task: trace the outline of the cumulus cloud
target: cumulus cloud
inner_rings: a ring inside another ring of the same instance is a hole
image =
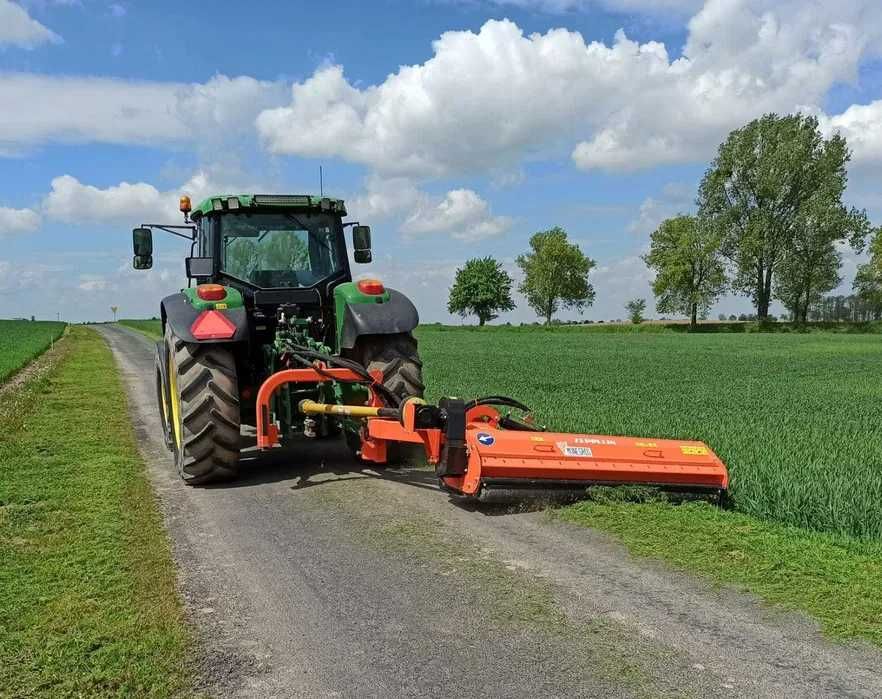
[[[9,0],[0,0],[0,47],[7,45],[30,49],[46,43],[58,43],[62,41],[61,37],[31,17],[23,7]]]
[[[38,229],[40,225],[40,216],[36,211],[27,208],[23,209],[17,209],[4,207],[0,207],[0,237],[16,234],[32,232]]]
[[[285,90],[279,84],[243,77],[216,76],[203,84],[144,82],[106,78],[50,76],[24,73],[0,74],[0,103],[28,107],[0,110],[0,154],[18,154],[32,147],[51,142],[71,143],[96,142],[119,144],[182,144],[188,141],[203,142],[251,131],[254,117],[268,106],[278,103]]]
[[[828,135],[837,132],[844,136],[854,155],[854,161],[858,163],[882,163],[882,100],[878,100],[866,105],[853,105],[839,115],[831,116],[821,114],[819,118],[821,130]]]
[[[404,217],[399,230],[409,237],[446,234],[456,239],[473,241],[500,235],[511,227],[512,222],[509,217],[493,215],[487,201],[471,189],[457,189],[449,191],[443,196],[434,196],[420,189],[408,178],[384,178],[373,175],[367,178],[365,191],[347,203],[347,209],[351,215],[368,221]]]
[[[882,19],[871,0],[845,0],[834,5],[820,0],[741,0],[709,0],[689,22],[688,37],[681,56],[672,58],[663,44],[652,41],[637,43],[620,30],[611,44],[585,41],[581,34],[562,29],[527,36],[512,21],[487,21],[478,32],[450,30],[433,43],[434,55],[423,64],[403,66],[380,84],[359,88],[348,81],[341,66],[325,66],[292,87],[289,105],[262,111],[256,122],[263,143],[272,153],[319,157],[339,157],[366,165],[385,176],[437,177],[512,167],[525,158],[571,151],[574,164],[583,169],[627,170],[706,159],[727,131],[767,111],[791,112],[801,105],[819,105],[833,83],[855,79],[860,61],[880,54]]]
[[[178,189],[162,192],[152,185],[144,182],[130,183],[124,182],[105,188],[84,184],[71,175],[64,175],[54,178],[51,183],[51,189],[43,201],[43,212],[51,219],[73,224],[126,222],[131,223],[173,221],[179,218],[178,201],[180,194],[189,194],[194,202],[209,195],[226,189],[210,179],[206,173],[199,171]]]
[[[649,236],[666,219],[679,214],[689,214],[694,207],[695,190],[684,183],[667,183],[658,195],[646,198],[640,205],[637,216],[627,225],[628,232],[637,235]]]
[[[493,216],[488,203],[471,189],[457,189],[449,191],[440,201],[435,201],[430,197],[426,197],[417,208],[405,221],[401,227],[402,232],[411,236],[446,233],[457,239],[472,241],[497,236],[508,230],[512,223],[510,218],[502,216]]]

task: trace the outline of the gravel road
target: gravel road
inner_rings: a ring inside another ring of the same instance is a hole
[[[198,688],[211,695],[248,697],[573,696],[882,697],[882,653],[859,644],[841,646],[822,639],[815,624],[799,615],[775,611],[738,592],[717,589],[658,564],[635,559],[607,536],[533,512],[513,514],[461,508],[437,490],[430,471],[415,469],[385,472],[359,468],[339,443],[305,442],[295,450],[259,456],[246,452],[240,481],[223,487],[192,488],[181,484],[161,440],[153,395],[152,343],[134,331],[110,325],[96,327],[111,347],[126,384],[139,445],[161,502],[179,570],[182,595],[199,639]]]

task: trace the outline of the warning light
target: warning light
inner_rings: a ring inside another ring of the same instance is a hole
[[[189,196],[185,195],[180,197],[180,205],[179,207],[181,212],[187,214],[191,212],[191,201]]]
[[[221,285],[217,284],[200,284],[196,286],[197,296],[201,299],[207,301],[220,301],[226,298],[227,293],[225,288]]]
[[[376,279],[364,279],[357,282],[356,286],[361,293],[368,295],[380,295],[385,292],[385,288],[382,282]]]

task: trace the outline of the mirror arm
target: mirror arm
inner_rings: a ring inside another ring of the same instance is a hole
[[[141,224],[141,228],[156,228],[188,240],[195,241],[196,237],[196,229],[195,225],[177,225],[155,224]],[[179,230],[186,230],[190,232],[189,235],[179,232]]]
[[[342,224],[342,226],[345,230],[346,227],[355,226],[359,226],[361,222],[355,221],[349,221],[351,222],[346,222]]]

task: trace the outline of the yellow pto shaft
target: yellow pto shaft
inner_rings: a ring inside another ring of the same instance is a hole
[[[391,408],[364,406],[355,406],[335,404],[319,403],[309,399],[305,399],[299,402],[299,411],[304,414],[314,414],[335,415],[351,417],[382,417],[397,418],[399,414],[398,410]]]

